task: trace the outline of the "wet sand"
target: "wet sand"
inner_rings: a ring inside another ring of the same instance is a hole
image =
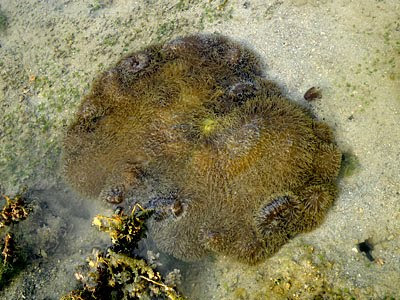
[[[277,254],[260,265],[249,267],[220,256],[191,264],[179,264],[183,277],[181,288],[189,299],[309,299],[317,296],[365,299],[390,297],[400,297],[400,146],[400,21],[400,4],[396,1],[320,1],[314,0],[268,1],[158,1],[98,0],[12,1],[0,0],[0,10],[7,18],[7,26],[0,31],[0,183],[1,193],[12,194],[27,186],[36,209],[19,229],[20,238],[30,250],[32,261],[2,293],[1,299],[56,299],[74,287],[74,270],[91,252],[93,247],[102,247],[107,241],[90,226],[92,215],[111,212],[99,203],[88,201],[74,194],[64,185],[59,169],[59,158],[63,133],[94,77],[122,56],[154,42],[165,41],[177,36],[198,32],[221,33],[252,47],[266,61],[266,75],[280,84],[289,98],[311,109],[316,116],[334,128],[338,145],[353,161],[354,170],[348,170],[339,181],[340,194],[323,225],[313,232],[300,235],[282,248]],[[373,263],[357,250],[357,244],[368,239],[373,245]],[[322,98],[309,103],[302,98],[311,86],[320,86]],[[164,261],[165,268],[173,268],[171,261]]]

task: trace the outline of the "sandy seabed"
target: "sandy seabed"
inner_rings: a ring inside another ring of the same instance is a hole
[[[400,297],[400,6],[397,0],[338,1],[316,0],[260,1],[197,1],[59,0],[47,1],[25,0],[0,0],[0,11],[6,21],[0,27],[0,184],[1,193],[13,194],[27,187],[35,209],[29,218],[19,226],[17,236],[30,251],[31,263],[7,286],[2,288],[1,299],[57,299],[75,286],[74,271],[96,247],[105,247],[107,239],[90,227],[91,219],[96,213],[110,213],[109,209],[95,202],[82,199],[64,186],[59,169],[59,158],[63,133],[94,77],[124,55],[153,43],[196,32],[219,32],[253,48],[265,60],[267,76],[280,84],[288,97],[312,110],[318,118],[328,123],[334,130],[338,145],[351,159],[354,169],[339,180],[340,194],[323,225],[313,232],[296,237],[271,258],[256,266],[246,266],[222,257],[210,258],[198,263],[184,264],[162,256],[165,270],[180,267],[183,276],[180,288],[189,299],[293,299],[334,298],[379,299]],[[323,97],[309,104],[303,99],[303,95],[311,86],[320,86]],[[357,250],[357,244],[367,239],[373,246],[373,263]]]

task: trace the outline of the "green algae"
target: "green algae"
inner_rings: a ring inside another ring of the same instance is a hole
[[[6,286],[10,284],[13,279],[14,278],[20,274],[26,267],[28,262],[27,257],[27,253],[24,252],[20,250],[20,251],[16,252],[15,255],[15,261],[13,264],[5,263],[3,258],[0,258],[0,291],[3,290]]]
[[[221,276],[222,285],[226,287],[223,299],[241,299],[256,300],[273,299],[277,300],[284,299],[360,299],[361,292],[357,287],[349,286],[347,282],[331,275],[337,270],[336,262],[328,258],[328,253],[323,250],[302,241],[300,241],[293,249],[287,248],[283,249],[284,254],[276,256],[270,259],[268,265],[253,271],[258,276],[248,273],[244,273],[243,278],[239,277],[234,278]],[[252,282],[250,285],[248,281]]]
[[[359,169],[361,165],[360,164],[358,157],[350,152],[344,152],[342,158],[342,163],[340,172],[340,176],[343,177],[349,177],[355,174]]]
[[[5,13],[5,12],[1,10],[1,7],[0,9],[0,32],[5,31],[7,29],[8,25],[8,18]]]
[[[95,0],[90,4],[88,6],[90,13],[93,13],[99,10],[103,9],[112,4],[112,0]]]

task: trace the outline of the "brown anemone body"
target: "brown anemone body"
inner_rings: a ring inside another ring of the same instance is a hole
[[[126,57],[96,79],[89,94],[84,98],[75,120],[69,128],[64,141],[64,167],[67,180],[81,193],[90,197],[100,197],[115,204],[132,197],[147,182],[157,182],[151,186],[152,196],[141,197],[144,206],[153,208],[161,214],[151,222],[150,230],[159,248],[179,258],[193,260],[211,252],[225,254],[249,263],[255,263],[276,252],[286,241],[300,232],[311,230],[320,224],[336,195],[335,183],[342,155],[334,144],[331,128],[313,119],[307,111],[282,96],[277,85],[263,77],[261,63],[255,54],[248,49],[218,35],[197,35],[177,39],[163,45],[152,46]]]

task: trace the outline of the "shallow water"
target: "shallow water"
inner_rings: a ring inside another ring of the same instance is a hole
[[[288,97],[312,110],[316,116],[333,127],[339,148],[357,158],[354,172],[339,181],[340,194],[323,225],[313,232],[296,237],[274,256],[260,265],[248,267],[221,256],[191,264],[184,264],[162,257],[165,269],[180,266],[183,276],[181,289],[189,299],[261,299],[312,298],[317,295],[352,297],[360,299],[400,297],[400,241],[400,177],[399,173],[400,145],[399,113],[400,107],[400,4],[396,1],[319,1],[315,0],[269,1],[158,1],[90,0],[18,1],[0,0],[1,13],[8,19],[0,29],[0,184],[2,194],[16,193],[26,186],[35,202],[36,210],[18,229],[26,244],[33,248],[32,261],[2,292],[3,299],[56,299],[74,287],[74,270],[91,252],[92,248],[105,246],[106,239],[90,227],[91,217],[98,213],[110,213],[101,204],[85,200],[69,191],[62,181],[59,170],[60,142],[66,125],[70,122],[82,96],[95,76],[125,54],[158,41],[165,41],[177,36],[197,32],[219,32],[247,45],[261,55],[267,66],[267,75],[283,87]],[[304,102],[303,95],[312,85],[322,87],[322,98],[310,103]],[[368,239],[374,246],[372,263],[357,249],[357,244]]]

